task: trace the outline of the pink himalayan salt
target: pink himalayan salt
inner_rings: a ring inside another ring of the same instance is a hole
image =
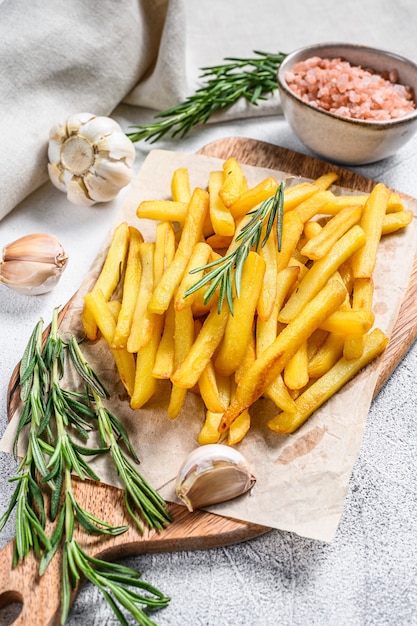
[[[413,112],[416,108],[412,88],[396,83],[397,77],[396,72],[392,72],[382,75],[358,66],[354,66],[340,58],[330,59],[315,56],[296,64],[291,71],[286,71],[285,78],[290,89],[305,102],[341,117],[368,120],[387,120],[401,117]]]

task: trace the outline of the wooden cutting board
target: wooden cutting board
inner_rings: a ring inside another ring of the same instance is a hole
[[[124,534],[115,538],[100,538],[92,537],[80,531],[77,537],[81,544],[87,548],[92,555],[112,560],[139,553],[205,549],[233,544],[252,539],[270,530],[263,526],[231,519],[200,511],[189,513],[185,507],[172,503],[168,506],[174,521],[162,532],[147,531],[141,536],[133,526]],[[32,556],[13,570],[12,566],[13,542],[9,542],[0,552],[0,608],[12,602],[22,603],[22,609],[14,624],[18,626],[53,626],[59,624],[60,604],[60,554],[56,557],[42,578],[37,577],[37,562]],[[339,175],[337,185],[369,193],[376,182],[332,164],[273,145],[250,139],[232,137],[213,142],[201,149],[198,154],[226,159],[231,156],[236,157],[241,163],[280,170],[307,178],[315,178],[328,171],[336,171]],[[390,342],[384,355],[382,367],[375,391],[376,395],[417,337],[417,319],[415,302],[417,293],[417,256],[414,263],[409,286]],[[115,525],[130,524],[125,511],[122,491],[111,486],[86,482],[74,481],[76,496],[81,505],[98,517],[102,518]],[[9,384],[8,405],[8,416],[10,420],[18,407],[18,367]],[[65,316],[66,306],[60,314]]]

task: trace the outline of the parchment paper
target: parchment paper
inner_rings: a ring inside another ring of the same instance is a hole
[[[237,447],[250,463],[257,480],[251,492],[231,501],[207,508],[212,512],[237,519],[292,532],[307,537],[328,542],[334,537],[343,511],[350,475],[358,454],[381,362],[381,357],[367,367],[322,407],[293,435],[280,435],[269,430],[265,423],[279,411],[269,400],[260,399],[251,410],[252,424],[249,433]],[[175,493],[175,478],[184,458],[198,445],[197,437],[204,420],[204,409],[200,398],[189,391],[181,414],[176,420],[170,420],[166,413],[171,385],[166,381],[158,382],[157,392],[144,408],[134,411],[130,409],[127,395],[120,381],[111,355],[104,340],[91,344],[83,343],[83,352],[113,394],[107,406],[124,421],[141,460],[140,471],[167,501],[178,502]],[[209,170],[222,168],[222,160],[209,157],[159,150],[155,150],[147,157],[117,219],[117,223],[124,220],[136,226],[147,240],[154,240],[155,223],[148,220],[137,220],[136,209],[141,200],[170,198],[170,182],[174,168],[185,167],[189,168],[191,185],[207,188]],[[416,219],[402,232],[382,238],[375,273],[375,292],[374,299],[375,327],[379,327],[390,337],[408,284],[417,242]],[[82,337],[80,318],[84,295],[93,285],[104,258],[111,233],[73,301],[61,327],[62,332],[70,331]],[[250,187],[269,175],[275,175],[279,181],[289,173],[243,165]],[[107,462],[97,458],[93,465],[104,483],[119,486],[118,479]],[[1,442],[1,449],[10,452],[17,421],[15,415]],[[306,179],[295,178],[287,180],[287,187]],[[335,193],[354,193],[333,185]]]

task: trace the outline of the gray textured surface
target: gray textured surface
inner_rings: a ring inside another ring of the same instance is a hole
[[[354,466],[344,513],[336,537],[330,545],[275,530],[257,539],[230,547],[192,553],[186,552],[131,557],[125,561],[141,571],[146,579],[155,583],[172,598],[170,605],[155,616],[159,626],[238,626],[242,625],[283,626],[384,626],[417,624],[417,526],[416,397],[417,346],[414,344],[372,405],[360,455]],[[6,391],[8,382],[34,323],[42,316],[49,321],[53,306],[64,304],[76,289],[105,237],[122,197],[107,206],[88,210],[69,206],[61,194],[47,184],[34,193],[0,223],[1,245],[27,232],[46,230],[57,235],[70,252],[71,260],[62,280],[52,294],[36,298],[26,298],[1,289],[0,302],[0,435],[6,426]],[[412,29],[403,29],[417,11],[412,0],[395,3],[361,3],[361,19],[358,23],[350,2],[351,12],[330,3],[339,20],[331,16],[332,28],[340,24],[337,38],[347,38],[356,26],[355,39],[368,32],[372,42],[417,56],[415,40],[411,41]],[[269,118],[233,121],[197,130],[179,145],[168,141],[157,146],[193,152],[215,138],[236,135],[256,138],[305,152],[282,119]],[[394,158],[357,170],[417,198],[417,137]],[[111,625],[118,622],[101,596],[91,585],[86,585],[79,594],[68,621],[69,626]],[[0,515],[6,506],[12,488],[7,481],[16,464],[8,455],[0,454]],[[315,34],[308,39],[304,25],[304,42],[329,39],[331,32],[324,32],[325,6],[322,2],[322,10],[309,15],[308,22]],[[125,126],[149,119],[149,112],[120,107],[116,116]],[[272,30],[267,33],[265,47],[259,37],[238,50],[249,54],[253,48],[272,48]],[[207,58],[214,62],[235,51],[226,41],[221,49],[213,50]],[[285,33],[282,49],[288,48],[293,33],[295,45],[302,45],[296,25],[292,24],[292,31]],[[0,536],[0,547],[13,538],[14,532],[11,522]],[[388,39],[390,24],[387,13],[401,21],[402,28],[392,27],[392,39]],[[138,146],[137,169],[151,147]],[[277,42],[280,26],[276,17],[272,16]],[[200,66],[204,60],[197,55],[194,60]],[[375,8],[379,5],[381,9],[375,22]]]

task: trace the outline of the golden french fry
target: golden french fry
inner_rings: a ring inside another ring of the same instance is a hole
[[[206,409],[205,421],[202,427],[198,436],[198,441],[199,445],[213,444],[218,442],[220,438],[220,433],[218,429],[222,416],[222,412],[217,413]]]
[[[230,207],[237,199],[246,188],[246,180],[240,165],[236,158],[231,157],[223,162],[223,182],[219,194],[221,199],[226,207]]]
[[[303,230],[306,243],[307,242],[318,235],[321,232],[322,228],[321,224],[317,221],[311,220],[304,223],[304,228]]]
[[[155,321],[155,315],[148,310],[148,305],[153,289],[153,264],[155,244],[152,242],[141,242],[139,246],[140,263],[142,268],[139,289],[136,300],[129,336],[127,342],[127,350],[132,353],[136,353],[150,341],[153,332]]]
[[[116,326],[116,322],[114,316],[109,308],[108,303],[101,289],[94,289],[85,295],[84,299],[86,305],[106,342],[110,347]],[[134,388],[135,362],[134,356],[124,349],[115,350],[110,348],[121,380],[129,395],[131,396]]]
[[[390,234],[404,228],[412,222],[414,216],[412,210],[402,210],[384,215],[382,225],[382,235]]]
[[[265,263],[265,271],[258,302],[257,309],[258,316],[263,320],[267,320],[270,316],[272,312],[276,298],[277,286],[277,240],[276,233],[272,232],[264,245],[259,247],[259,253]]]
[[[150,311],[156,313],[161,314],[166,311],[175,291],[181,280],[189,259],[196,244],[201,238],[203,226],[208,212],[209,204],[209,197],[207,192],[197,187],[193,192],[188,211],[177,250],[176,250],[174,258],[169,266],[154,289],[148,306]]]
[[[364,232],[366,237],[365,245],[352,256],[352,267],[355,278],[369,278],[372,276],[376,261],[377,250],[382,232],[382,224],[391,192],[384,184],[378,182],[373,189],[367,201],[364,206],[360,225]]]
[[[348,361],[342,357],[328,372],[316,381],[303,393],[295,401],[298,410],[294,413],[282,412],[268,422],[268,427],[275,432],[291,433],[298,429],[314,411],[318,409],[322,404],[338,391],[362,369],[382,353],[388,344],[388,338],[380,329],[376,329],[367,335],[362,356],[358,359]]]
[[[246,435],[250,428],[251,421],[250,414],[248,409],[244,410],[230,426],[228,433],[228,437],[227,442],[229,446],[233,446],[240,442]]]
[[[173,301],[172,300],[165,314],[163,329],[162,335],[159,342],[152,371],[152,375],[156,378],[161,379],[169,379],[174,370],[174,358],[175,348],[174,343],[175,321],[175,313]]]
[[[140,253],[140,245],[143,241],[143,236],[135,227],[129,227],[130,237],[126,268],[123,286],[122,302],[113,338],[110,346],[115,349],[126,348],[135,308],[141,278],[142,268]]]
[[[210,171],[208,189],[210,197],[210,203],[209,208],[211,223],[212,223],[215,234],[226,237],[233,236],[235,229],[235,222],[232,214],[229,208],[225,205],[220,196],[219,193],[222,187],[224,175],[222,170]]]
[[[264,392],[271,383],[282,371],[289,360],[299,348],[330,314],[334,312],[344,301],[346,294],[344,286],[338,280],[329,280],[311,301],[307,303],[299,313],[279,334],[275,340],[255,361],[242,377],[237,386],[235,395],[230,405],[224,413],[220,427],[221,431],[225,431],[241,412],[251,406]]]
[[[334,172],[328,172],[313,180],[313,184],[321,190],[327,190],[338,178],[338,174]]]
[[[338,240],[343,235],[353,226],[359,223],[362,213],[362,205],[355,207],[348,207],[340,211],[337,215],[333,217],[321,228],[320,232],[310,239],[301,249],[302,254],[313,260],[317,260],[328,254],[333,246]]]
[[[244,262],[241,279],[241,295],[233,299],[233,315],[229,316],[222,341],[215,357],[215,369],[224,375],[231,375],[236,371],[243,358],[249,338],[253,330],[254,319],[265,270],[265,262],[258,253],[251,251]]]
[[[330,333],[323,343],[309,361],[308,366],[309,378],[318,378],[331,369],[331,368],[338,360],[342,356],[345,342],[345,337],[342,335]]]
[[[198,387],[206,409],[214,413],[222,413],[226,408],[221,399],[217,382],[215,368],[211,360],[209,362],[198,380]]]
[[[366,238],[362,229],[359,225],[355,225],[339,239],[328,254],[314,263],[305,276],[299,284],[297,289],[290,297],[280,313],[279,318],[281,322],[287,323],[293,319],[302,308],[321,288],[347,259],[351,257],[357,250],[364,246]]]
[[[118,300],[112,300],[108,301],[108,307],[116,322],[117,324],[117,320],[121,309],[121,305],[122,303]]]
[[[117,286],[122,275],[126,261],[130,234],[127,222],[122,222],[114,229],[106,256],[102,268],[93,288],[99,290],[103,293],[105,300],[109,300]],[[88,339],[95,340],[97,337],[97,325],[92,317],[91,312],[85,308],[82,314],[82,322],[84,330]]]
[[[307,339],[301,345],[295,354],[291,358],[286,365],[283,372],[283,379],[286,386],[290,389],[300,389],[306,386],[309,380],[307,347]]]
[[[329,332],[346,335],[351,334],[356,335],[360,335],[368,332],[374,323],[375,317],[371,311],[355,310],[345,311],[340,310],[333,313],[320,325],[320,328]]]
[[[386,211],[386,213],[399,212],[405,210],[404,202],[403,201],[400,195],[396,192],[392,192],[389,199]]]
[[[368,194],[355,194],[351,195],[334,195],[332,198],[331,197],[323,208],[322,212],[327,215],[335,215],[347,207],[355,206],[363,206],[368,198]]]
[[[252,365],[255,360],[256,356],[256,347],[255,336],[253,332],[248,341],[245,352],[243,358],[235,372],[234,378],[236,383],[240,380],[246,370]]]
[[[171,377],[173,384],[187,388],[191,388],[196,385],[202,373],[211,359],[222,339],[229,315],[228,309],[225,306],[219,314],[216,308],[212,309],[205,320],[201,329],[186,357],[180,366]]]
[[[372,278],[358,278],[354,280],[352,295],[352,310],[371,312],[373,304],[374,284]],[[362,353],[365,339],[363,334],[351,334],[346,337],[344,345],[343,356],[348,360],[360,357]]]
[[[163,315],[155,315],[154,331],[151,338],[146,345],[139,350],[136,355],[136,362],[134,386],[130,401],[130,405],[132,409],[138,409],[145,405],[152,397],[156,390],[156,379],[153,375],[153,370],[155,358],[160,340],[163,327],[164,319]]]
[[[185,221],[188,209],[188,203],[170,200],[144,200],[138,205],[136,212],[137,217],[141,219],[147,219],[167,221],[178,222],[182,225]]]
[[[268,198],[272,197],[275,193],[278,187],[278,183],[276,179],[272,177],[267,177],[255,186],[249,189],[243,193],[234,201],[230,207],[230,212],[235,219],[239,219],[251,210]]]
[[[294,400],[291,395],[289,390],[284,381],[281,372],[267,388],[264,393],[264,395],[274,402],[277,407],[284,411],[295,411],[295,404]],[[232,426],[234,422],[230,425]]]
[[[319,189],[316,193],[298,205],[295,210],[299,215],[303,223],[309,220],[313,217],[323,212],[323,209],[329,201],[333,196],[332,192],[327,190],[323,190],[323,191]]]
[[[126,262],[129,243],[130,231],[127,222],[122,222],[115,228],[109,248],[101,271],[93,288],[101,290],[106,300],[109,300],[117,286],[121,277]]]
[[[171,190],[172,200],[176,202],[183,202],[188,204],[191,198],[191,191],[190,186],[189,173],[188,169],[184,167],[185,168],[177,168],[173,173],[171,181]]]
[[[162,276],[174,258],[176,247],[175,233],[172,224],[168,221],[158,222],[156,226],[154,257],[154,285],[158,284]]]
[[[177,370],[188,354],[194,341],[194,318],[190,307],[175,311],[174,351],[174,366]],[[173,383],[167,412],[170,419],[174,419],[179,415],[185,399],[187,389],[178,386]]]
[[[184,308],[191,308],[196,296],[197,291],[185,297],[186,291],[190,288],[203,276],[204,271],[202,268],[199,272],[191,273],[193,270],[204,267],[208,262],[212,253],[211,247],[206,242],[198,242],[194,247],[184,272],[183,276],[174,296],[174,305],[176,310],[180,310]]]
[[[286,185],[284,192],[284,212],[290,211],[296,208],[300,204],[315,194],[319,191],[318,187],[311,183],[307,182],[304,182],[290,187]]]

